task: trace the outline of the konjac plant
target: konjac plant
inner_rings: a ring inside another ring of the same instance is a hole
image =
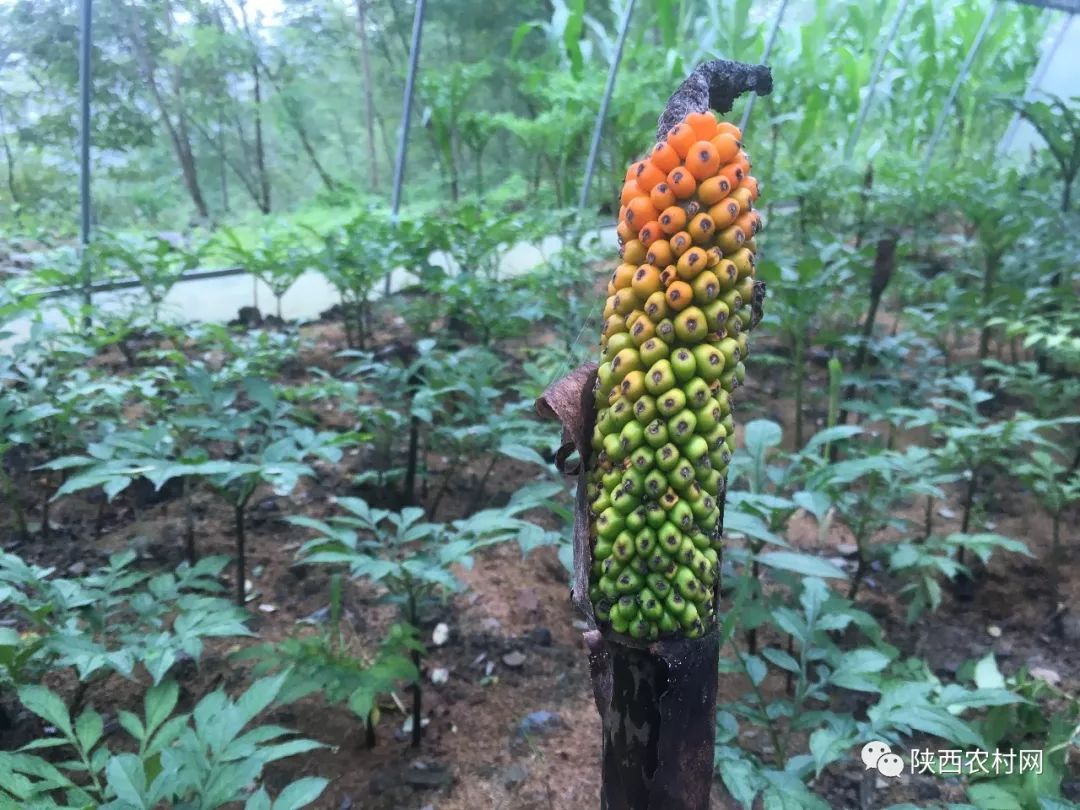
[[[716,118],[709,108],[726,113],[740,93],[772,91],[769,68],[719,60],[698,66],[670,99],[659,121],[656,144],[626,172],[617,227],[621,256],[608,285],[598,363],[587,363],[548,389],[538,402],[540,413],[561,419],[568,440],[557,457],[562,467],[575,450],[580,459],[574,540],[574,600],[586,618],[594,690],[604,729],[602,808],[708,808],[713,772],[717,664],[720,640],[716,618],[727,467],[736,444],[731,395],[744,379],[749,332],[761,318],[765,284],[756,280],[757,235],[763,222],[754,205],[759,191],[738,127]]]

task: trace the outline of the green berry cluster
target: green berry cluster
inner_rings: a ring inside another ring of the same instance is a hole
[[[593,556],[589,593],[598,620],[617,632],[648,641],[664,636],[701,637],[711,624],[718,572],[720,496],[735,443],[730,394],[744,380],[754,272],[728,268],[717,250],[704,258],[717,282],[692,288],[690,295],[650,294],[644,305],[624,313],[619,280],[638,276],[623,265],[613,275],[595,392],[596,417],[588,482]]]

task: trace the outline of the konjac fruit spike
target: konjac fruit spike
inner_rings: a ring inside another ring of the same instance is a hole
[[[588,481],[593,562],[589,592],[597,619],[611,630],[644,640],[668,637],[699,638],[713,623],[713,598],[718,577],[719,517],[726,471],[735,444],[730,394],[744,379],[756,269],[756,239],[763,222],[754,205],[759,190],[737,128],[707,113],[693,112],[669,128],[666,136],[628,170],[621,195],[619,234],[623,254],[609,281],[595,399],[597,411]]]

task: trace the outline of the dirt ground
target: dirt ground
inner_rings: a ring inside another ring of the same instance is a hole
[[[271,712],[270,719],[330,745],[329,749],[273,764],[266,777],[272,791],[302,775],[321,775],[333,780],[317,807],[326,810],[476,810],[578,810],[597,806],[600,727],[589,686],[580,625],[569,600],[568,576],[551,548],[541,548],[524,559],[515,545],[506,545],[479,552],[474,569],[462,573],[467,589],[424,619],[422,630],[430,651],[424,665],[425,727],[422,747],[413,750],[402,730],[406,714],[393,702],[384,703],[376,748],[366,750],[361,726],[348,709],[313,698]],[[996,556],[969,602],[948,597],[940,610],[907,628],[902,605],[880,570],[871,573],[859,601],[883,622],[891,641],[905,653],[924,656],[941,676],[951,676],[961,663],[993,651],[1006,674],[1028,665],[1059,674],[1063,691],[1080,691],[1080,579],[1075,562],[1048,571],[1049,523],[1035,502],[1023,494],[1001,492],[995,500],[996,531],[1028,542],[1034,557]],[[264,641],[312,630],[296,623],[327,605],[327,574],[293,566],[296,549],[309,535],[279,519],[289,514],[329,515],[332,495],[359,494],[349,481],[363,460],[348,455],[337,470],[326,470],[285,499],[261,492],[252,501],[248,564],[257,596],[252,601],[253,627]],[[122,497],[111,510],[101,540],[90,543],[97,506],[73,496],[54,507],[50,541],[6,546],[32,560],[57,566],[62,573],[78,562],[91,566],[113,550],[136,545],[148,566],[176,564],[182,556],[180,501],[169,501],[137,510]],[[229,657],[246,642],[211,643],[198,669],[183,675],[184,709],[214,687],[242,688],[248,671]],[[371,589],[352,582],[345,589],[346,624],[357,649],[371,648],[393,616]],[[904,780],[877,788],[872,808],[907,801],[924,806],[962,798],[962,789],[944,780]],[[203,494],[195,502],[200,553],[231,554],[230,512]],[[814,787],[835,808],[856,808],[863,772],[854,750],[848,760],[830,767]],[[780,381],[769,374],[757,381],[752,364],[740,414],[760,414],[781,421],[791,436],[791,403],[774,397]],[[850,538],[840,526],[821,542],[814,520],[797,514],[787,537],[795,547],[833,559],[844,557]],[[85,700],[109,716],[138,704],[142,690],[115,676],[90,690]],[[535,467],[502,459],[485,505],[498,505],[538,473]],[[334,326],[309,327],[315,354],[305,364],[324,363],[328,348],[342,345]],[[447,494],[438,519],[456,518],[473,495],[464,482]],[[23,724],[0,735],[0,748],[15,745],[36,733],[32,718],[22,717]],[[720,685],[720,703],[738,698],[748,687],[741,677],[723,676]],[[939,526],[959,529],[956,500],[939,504]],[[1062,532],[1067,550],[1078,543],[1075,514]],[[71,678],[55,677],[49,682],[70,697],[76,687]],[[446,643],[434,645],[431,632],[439,622],[451,629]],[[735,807],[717,781],[713,807]],[[766,680],[767,695],[783,692],[782,678]],[[750,732],[740,744],[757,749],[763,742]],[[824,372],[818,368],[807,387],[824,385]],[[1046,586],[1052,576],[1060,581],[1057,601]],[[923,503],[911,503],[910,515],[921,518]],[[446,682],[431,682],[437,671],[446,670]],[[1080,793],[1080,773],[1073,773],[1072,785]],[[404,707],[411,697],[403,691],[396,696]]]

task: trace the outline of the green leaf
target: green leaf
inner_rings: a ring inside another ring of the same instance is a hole
[[[784,651],[774,648],[765,648],[760,651],[762,656],[775,665],[787,671],[795,673],[799,672],[800,668],[799,663],[791,655]]]
[[[893,713],[895,722],[902,723],[912,728],[956,743],[986,748],[981,736],[964,721],[954,716],[944,707],[921,705],[914,705]]]
[[[762,456],[768,448],[778,446],[782,439],[782,428],[778,423],[768,420],[758,419],[750,422],[745,426],[744,445],[750,455],[757,458]]]
[[[725,786],[733,798],[743,806],[744,810],[750,810],[755,798],[762,788],[763,784],[753,764],[745,759],[724,759],[717,762],[716,767]]]
[[[869,679],[864,676],[878,674],[887,667],[891,659],[880,651],[868,648],[862,648],[844,653],[830,677],[830,681],[835,685],[849,690],[875,692],[880,690],[875,679]]]
[[[58,729],[70,740],[74,740],[75,736],[67,708],[59,696],[42,686],[29,685],[21,687],[18,691],[19,700],[27,709]]]
[[[136,715],[129,711],[123,710],[118,710],[118,721],[122,728],[138,742],[143,742],[146,736],[145,730],[141,721]]]
[[[166,681],[150,688],[144,697],[144,711],[146,718],[146,738],[150,738],[172,713],[176,706],[179,694],[178,685],[173,681]]]
[[[847,579],[847,574],[836,566],[820,558],[797,552],[779,551],[761,553],[756,557],[760,562],[773,568],[790,571],[804,576],[841,579]]]
[[[81,713],[75,724],[75,732],[80,746],[85,753],[89,753],[100,740],[103,733],[103,722],[101,716],[95,711],[88,708]]]
[[[548,463],[537,451],[530,447],[523,444],[506,441],[500,444],[498,449],[501,454],[523,462],[535,464],[548,469]]]
[[[851,438],[862,433],[862,428],[854,425],[838,425],[819,431],[807,441],[802,454],[809,455],[825,444]]]
[[[747,675],[755,686],[760,685],[767,675],[768,669],[764,661],[756,655],[743,654],[743,660]]]
[[[319,798],[329,783],[328,779],[317,777],[306,777],[287,786],[273,803],[272,810],[299,810],[306,807]]]
[[[250,796],[244,806],[244,810],[272,810],[271,801],[264,787],[260,787],[258,791]]]
[[[150,806],[146,801],[146,778],[142,762],[135,754],[123,753],[114,756],[110,759],[106,770],[106,774],[109,786],[115,793],[118,799],[142,810],[149,810]]]

